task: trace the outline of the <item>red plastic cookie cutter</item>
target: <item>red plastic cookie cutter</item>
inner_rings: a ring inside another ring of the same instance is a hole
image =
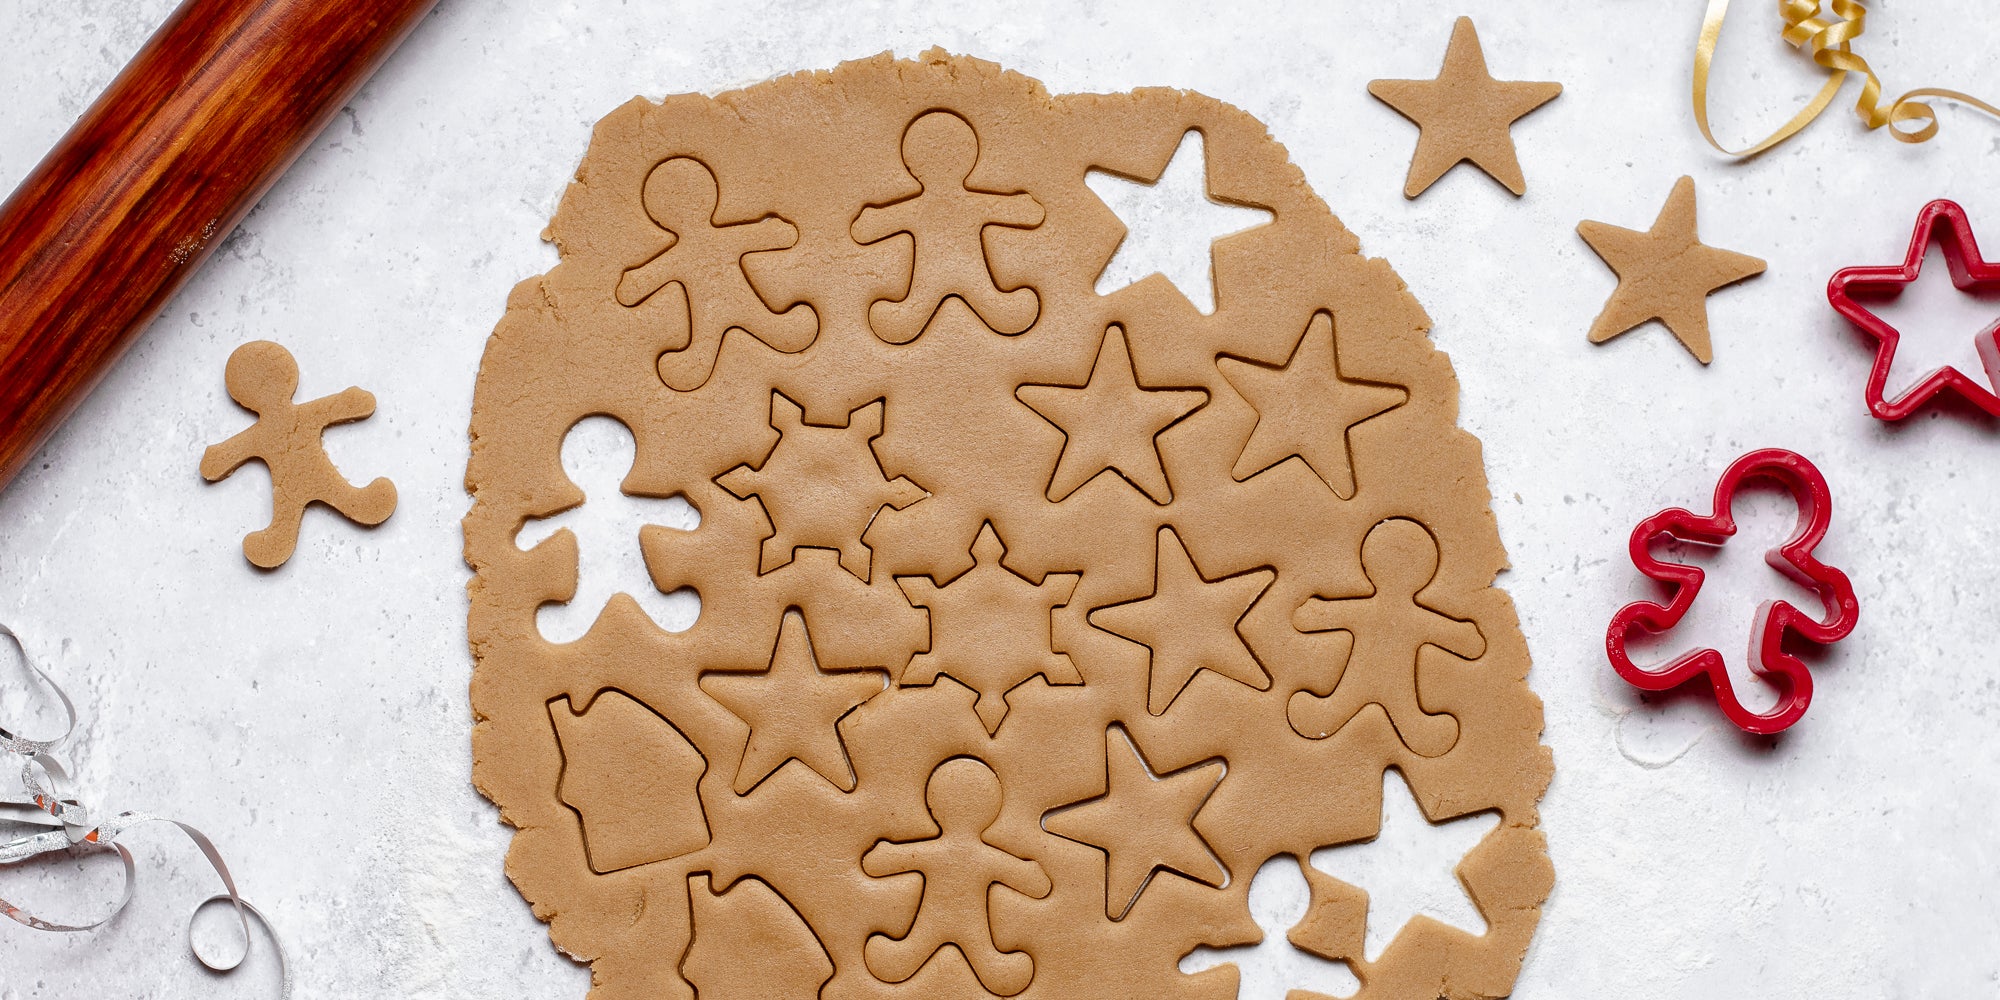
[[[1933,200],[1920,211],[1907,255],[1901,265],[1843,268],[1830,278],[1827,294],[1831,305],[1877,343],[1876,354],[1864,394],[1870,413],[1884,421],[1902,420],[1947,388],[1990,415],[2000,417],[2000,395],[1952,366],[1942,366],[1896,399],[1885,399],[1883,393],[1900,337],[1898,331],[1855,300],[1854,295],[1891,300],[1919,277],[1928,245],[1935,238],[1943,254],[1954,285],[1963,292],[2000,290],[2000,264],[1981,259],[1965,210],[1951,200]],[[2000,389],[2000,319],[1974,337],[1989,384]]]
[[[1782,647],[1788,633],[1825,645],[1849,636],[1858,621],[1859,607],[1853,587],[1844,572],[1819,562],[1811,553],[1826,533],[1831,517],[1831,495],[1824,477],[1807,459],[1789,450],[1763,449],[1742,456],[1724,472],[1715,489],[1713,513],[1699,516],[1681,508],[1666,509],[1637,524],[1629,541],[1630,556],[1641,574],[1675,586],[1668,604],[1640,601],[1626,605],[1611,618],[1605,646],[1613,668],[1629,683],[1646,691],[1663,691],[1706,677],[1723,712],[1737,727],[1754,734],[1776,734],[1798,721],[1810,704],[1813,682],[1805,663]],[[1768,601],[1760,606],[1752,632],[1752,669],[1779,689],[1779,702],[1766,713],[1751,713],[1735,695],[1721,653],[1711,648],[1690,651],[1654,669],[1638,667],[1629,656],[1626,643],[1634,628],[1657,634],[1673,628],[1691,607],[1704,582],[1704,571],[1696,566],[1659,560],[1650,551],[1651,542],[1661,535],[1720,547],[1737,531],[1730,504],[1743,482],[1754,479],[1774,481],[1790,491],[1799,509],[1798,525],[1788,540],[1765,555],[1769,565],[1818,594],[1829,618],[1817,621],[1786,601]]]

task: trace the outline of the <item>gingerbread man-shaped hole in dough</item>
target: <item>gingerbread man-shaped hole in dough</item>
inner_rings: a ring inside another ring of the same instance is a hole
[[[742,329],[780,353],[803,351],[818,335],[818,319],[811,306],[797,302],[781,313],[768,305],[750,282],[743,260],[751,254],[792,248],[799,235],[792,223],[773,215],[736,223],[718,223],[719,187],[708,166],[692,158],[676,157],[660,162],[648,175],[642,191],[643,206],[652,220],[674,238],[667,246],[645,262],[623,272],[615,292],[620,304],[635,308],[670,284],[680,284],[686,304],[686,337],[659,358],[661,380],[678,391],[691,391],[703,385],[711,375],[723,336],[730,328]]]
[[[268,570],[284,564],[294,552],[305,507],[317,501],[361,524],[372,526],[385,521],[395,510],[398,492],[387,478],[377,478],[364,487],[354,487],[341,476],[324,449],[320,436],[329,425],[360,420],[374,414],[374,395],[357,387],[303,403],[294,403],[300,373],[291,352],[271,341],[253,341],[237,348],[226,363],[225,378],[229,394],[240,405],[259,416],[251,427],[204,451],[199,472],[209,482],[220,481],[251,460],[261,460],[270,472],[273,514],[269,525],[244,537],[243,552],[251,563]]]
[[[1002,785],[993,771],[977,758],[961,757],[945,761],[934,770],[926,786],[925,801],[941,833],[937,837],[911,842],[880,841],[862,857],[862,866],[867,875],[879,878],[915,872],[924,878],[923,893],[909,932],[898,940],[877,933],[865,943],[866,965],[877,978],[893,983],[909,980],[945,945],[956,945],[984,988],[999,996],[1012,996],[1026,989],[1034,976],[1034,960],[1025,952],[1002,952],[994,945],[988,911],[988,894],[992,885],[1002,885],[1035,899],[1047,898],[1053,885],[1039,863],[1014,855],[985,841],[982,834],[996,822],[1002,807]]]
[[[1304,632],[1346,629],[1353,637],[1347,664],[1332,694],[1323,697],[1304,690],[1292,694],[1287,712],[1294,731],[1316,740],[1335,734],[1370,703],[1382,706],[1405,745],[1420,756],[1435,757],[1448,752],[1458,739],[1458,721],[1450,715],[1425,713],[1419,702],[1417,668],[1421,647],[1431,644],[1466,659],[1477,659],[1485,650],[1485,639],[1475,624],[1447,616],[1419,602],[1417,598],[1438,573],[1439,549],[1429,530],[1412,519],[1390,518],[1377,523],[1362,542],[1361,567],[1375,589],[1372,594],[1343,598],[1310,597],[1293,615],[1294,626]]]
[[[911,281],[902,300],[875,300],[869,309],[872,330],[885,342],[903,345],[919,336],[948,297],[959,297],[989,328],[1006,335],[1024,333],[1039,316],[1039,298],[1032,288],[999,289],[989,267],[983,236],[987,226],[1031,229],[1041,225],[1045,213],[1039,201],[1025,193],[1004,193],[972,188],[966,184],[979,159],[979,140],[971,125],[955,113],[934,110],[915,119],[905,131],[901,150],[907,171],[919,183],[919,192],[885,205],[865,207],[851,225],[851,235],[860,244],[873,244],[905,232],[912,237]]]

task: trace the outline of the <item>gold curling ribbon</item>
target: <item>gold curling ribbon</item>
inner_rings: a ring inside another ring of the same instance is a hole
[[[1935,111],[1919,98],[1942,98],[1960,102],[2000,119],[2000,109],[1963,92],[1939,88],[1917,88],[1886,103],[1880,103],[1881,83],[1866,61],[1851,51],[1851,43],[1864,32],[1867,10],[1859,0],[1830,0],[1831,20],[1821,16],[1821,0],[1779,0],[1779,11],[1785,23],[1781,38],[1792,46],[1809,51],[1814,62],[1832,73],[1811,101],[1771,135],[1744,150],[1730,150],[1719,143],[1712,134],[1707,113],[1707,82],[1719,35],[1730,0],[1709,0],[1695,55],[1692,96],[1696,121],[1704,138],[1720,152],[1743,159],[1771,149],[1804,129],[1829,106],[1850,72],[1866,78],[1854,108],[1869,130],[1889,125],[1891,134],[1902,143],[1922,143],[1939,131]],[[1922,126],[1908,130],[1897,126],[1899,122],[1922,121]]]

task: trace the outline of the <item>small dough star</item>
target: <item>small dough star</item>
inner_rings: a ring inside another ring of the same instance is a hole
[[[1282,368],[1222,356],[1216,362],[1225,379],[1257,411],[1258,419],[1230,474],[1240,482],[1293,457],[1301,458],[1338,497],[1352,498],[1356,487],[1348,439],[1352,427],[1403,404],[1409,396],[1406,390],[1388,385],[1343,379],[1338,372],[1332,319],[1324,312],[1316,314]]]
[[[1114,324],[1105,335],[1087,384],[1081,387],[1023,385],[1016,390],[1018,399],[1062,430],[1066,438],[1048,489],[1049,500],[1059,502],[1104,471],[1115,471],[1158,504],[1168,504],[1173,497],[1154,440],[1167,427],[1206,402],[1207,392],[1200,389],[1150,389],[1139,386],[1123,330]]]
[[[1156,774],[1127,732],[1116,726],[1106,730],[1107,788],[1101,796],[1054,809],[1044,817],[1044,827],[1059,836],[1093,846],[1106,853],[1106,915],[1113,920],[1123,920],[1156,872],[1169,871],[1211,886],[1222,886],[1228,875],[1193,825],[1193,820],[1223,778],[1225,766],[1221,760],[1209,760],[1166,775]]]
[[[1098,608],[1089,613],[1091,624],[1150,648],[1149,712],[1162,715],[1197,672],[1205,668],[1261,691],[1269,688],[1270,678],[1234,628],[1274,579],[1273,571],[1259,568],[1216,580],[1205,579],[1171,526],[1159,529],[1155,593],[1137,600]]]
[[[803,616],[789,612],[783,619],[768,671],[755,674],[705,673],[699,681],[703,691],[749,725],[751,730],[733,786],[738,795],[745,795],[790,760],[798,761],[843,791],[852,791],[857,782],[837,724],[852,710],[886,688],[886,670],[868,670],[828,673],[818,667]]]
[[[1695,193],[1691,176],[1680,177],[1650,231],[1642,232],[1588,220],[1578,223],[1577,232],[1619,277],[1619,283],[1589,331],[1590,342],[1601,343],[1653,319],[1659,319],[1704,366],[1711,362],[1713,355],[1704,299],[1715,290],[1762,273],[1767,265],[1759,258],[1703,245],[1697,236]]]
[[[1490,76],[1472,20],[1462,16],[1457,19],[1439,75],[1433,80],[1374,80],[1367,86],[1370,93],[1419,126],[1420,134],[1404,189],[1406,198],[1416,198],[1458,162],[1470,161],[1517,196],[1524,194],[1525,184],[1509,129],[1512,123],[1561,94],[1562,86],[1553,82],[1497,81]]]
[[[1200,131],[1189,129],[1156,182],[1139,182],[1104,171],[1088,171],[1085,182],[1118,217],[1128,230],[1096,282],[1097,295],[1108,295],[1157,273],[1166,277],[1204,316],[1216,309],[1213,279],[1213,243],[1220,238],[1268,223],[1275,216],[1266,208],[1224,203],[1211,198],[1206,181],[1204,140]]]

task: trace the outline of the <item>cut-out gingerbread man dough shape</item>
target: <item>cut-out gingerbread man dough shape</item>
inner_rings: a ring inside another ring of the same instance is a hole
[[[1432,645],[1470,661],[1483,654],[1486,643],[1476,624],[1454,618],[1428,607],[1417,599],[1436,576],[1439,558],[1436,542],[1422,525],[1406,519],[1387,519],[1371,529],[1361,547],[1361,562],[1375,592],[1355,597],[1310,599],[1294,612],[1294,623],[1304,633],[1343,629],[1355,636],[1346,667],[1332,693],[1323,697],[1304,690],[1292,695],[1288,712],[1293,726],[1302,735],[1319,740],[1338,732],[1369,704],[1381,706],[1405,744],[1420,756],[1437,757],[1452,749],[1459,727],[1450,716],[1425,712],[1420,702],[1418,667],[1421,648]]]
[[[1174,89],[1061,97],[989,63],[932,52],[915,61],[882,56],[718,95],[632,101],[603,120],[550,228],[563,260],[517,288],[481,362],[467,475],[474,778],[515,827],[505,869],[563,950],[593,962],[593,1000],[725,995],[778,946],[797,952],[767,992],[848,1000],[1226,998],[1228,971],[1182,972],[1182,957],[1257,940],[1248,886],[1265,862],[1367,837],[1377,826],[1382,771],[1395,767],[1439,817],[1487,811],[1502,827],[1459,871],[1492,917],[1485,934],[1415,935],[1354,970],[1368,998],[1508,995],[1549,889],[1536,805],[1552,771],[1515,610],[1494,579],[1505,564],[1477,440],[1456,426],[1457,384],[1419,305],[1386,262],[1368,259],[1260,121],[1217,100]],[[568,564],[513,543],[522,521],[575,497],[559,458],[563,430],[591,413],[616,415],[637,441],[623,488],[650,496],[684,495],[701,516],[691,530],[641,529],[653,584],[700,593],[693,625],[671,633],[615,600],[577,642],[559,647],[535,635],[534,612],[568,583]],[[722,233],[757,218],[760,243],[797,242],[764,265],[686,284],[705,309],[741,306],[744,330],[795,295],[820,317],[818,336],[790,355],[740,333],[720,338],[711,372],[693,393],[661,385],[659,324],[634,322],[616,283],[657,248],[637,240],[634,193],[677,157],[720,182],[724,215],[693,220]],[[1091,176],[1161,177],[1198,134],[1201,195],[1269,212],[1268,222],[1202,248],[1212,314],[1157,278],[1098,294],[1101,267],[1153,219],[1097,194]],[[658,741],[679,733],[670,781],[632,790],[563,778],[580,718],[552,729],[549,704],[614,689]],[[615,853],[640,863],[602,876],[591,865],[613,830],[687,833]],[[1322,950],[1352,922],[1315,887],[1314,945]],[[1403,526],[1424,544],[1378,559]]]
[[[920,192],[887,204],[865,208],[852,223],[853,238],[861,244],[873,244],[899,234],[908,234],[913,241],[911,281],[902,300],[877,300],[868,311],[876,334],[889,343],[904,344],[918,337],[946,298],[957,296],[997,333],[1019,334],[1035,322],[1040,302],[1032,288],[998,289],[988,264],[983,237],[988,226],[1030,229],[1043,223],[1044,209],[1030,194],[987,191],[969,186],[968,181],[979,160],[979,141],[970,123],[950,111],[933,111],[914,120],[904,135],[902,152],[910,176],[918,182]]]
[[[721,223],[715,217],[719,200],[718,181],[706,165],[692,158],[675,156],[650,171],[641,194],[646,214],[673,238],[670,244],[646,261],[622,273],[616,289],[617,300],[626,307],[637,307],[671,284],[681,285],[686,305],[686,340],[659,358],[660,378],[677,391],[693,391],[707,381],[726,330],[742,328],[775,350],[789,354],[805,349],[818,333],[818,318],[809,305],[793,304],[783,312],[771,309],[752,285],[742,263],[749,254],[790,249],[798,240],[795,226],[771,215],[745,222]]]
[[[1002,952],[994,945],[987,917],[989,889],[999,885],[1037,900],[1050,894],[1051,879],[1037,862],[1014,855],[986,841],[983,836],[999,816],[1002,805],[1002,785],[989,767],[976,759],[960,757],[942,762],[929,779],[925,801],[940,832],[935,838],[909,842],[879,841],[861,860],[867,874],[877,879],[915,872],[923,875],[923,895],[908,932],[899,938],[879,934],[868,939],[867,959],[870,970],[887,983],[908,981],[945,945],[956,945],[987,991],[1005,997],[1024,991],[1034,976],[1033,958],[1021,952]]]
[[[273,514],[269,526],[246,535],[242,548],[247,560],[262,568],[273,569],[285,563],[294,552],[305,507],[320,502],[355,522],[373,527],[393,514],[398,496],[389,479],[377,478],[364,487],[354,487],[342,477],[324,450],[321,435],[329,425],[363,420],[375,412],[374,395],[356,387],[303,403],[293,402],[300,375],[294,358],[283,346],[267,341],[253,341],[236,348],[225,366],[225,380],[232,399],[259,417],[251,427],[205,450],[200,465],[201,476],[209,482],[222,481],[250,460],[262,461],[270,471]]]

